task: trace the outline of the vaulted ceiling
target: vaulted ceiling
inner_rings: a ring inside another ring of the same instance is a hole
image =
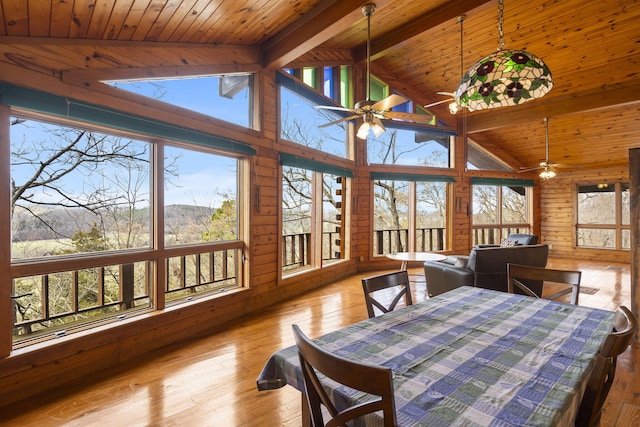
[[[0,70],[15,70],[17,66],[77,83],[94,71],[139,69],[148,75],[158,69],[178,70],[187,66],[205,71],[215,64],[225,64],[228,71],[250,68],[351,64],[366,59],[366,19],[360,10],[365,0],[102,0],[0,0]],[[526,50],[542,58],[554,74],[554,88],[545,97],[516,106],[465,114],[467,132],[475,141],[517,167],[535,165],[544,159],[545,128],[542,118],[549,117],[550,160],[593,169],[628,164],[628,149],[640,146],[640,2],[636,0],[585,1],[581,0],[504,0],[504,39],[506,48]],[[498,48],[497,0],[377,0],[372,21],[372,73],[421,105],[443,100],[437,92],[453,92],[461,78],[461,58],[464,69]],[[463,115],[450,116],[444,103],[431,109],[443,122],[453,126]],[[456,18],[464,13],[465,19],[461,25]]]

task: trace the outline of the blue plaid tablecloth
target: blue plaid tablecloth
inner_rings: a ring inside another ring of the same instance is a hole
[[[389,367],[393,369],[397,419],[399,426],[572,426],[597,352],[611,328],[614,312],[470,287],[462,287],[409,307],[358,323],[326,335],[316,340],[322,347],[348,358]],[[268,390],[289,384],[300,391],[304,390],[296,347],[292,346],[273,354],[258,377],[257,384],[259,390]],[[349,402],[368,399],[361,392],[328,382],[334,396]],[[376,425],[375,420],[369,419],[366,425]]]

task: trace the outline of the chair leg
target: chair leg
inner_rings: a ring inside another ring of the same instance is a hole
[[[302,427],[310,427],[312,426],[310,410],[309,411],[309,406],[305,392],[301,392],[301,423]]]

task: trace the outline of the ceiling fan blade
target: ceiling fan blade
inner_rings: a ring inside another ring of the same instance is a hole
[[[361,116],[357,115],[353,115],[353,116],[343,118],[323,124],[318,126],[320,128],[322,128],[330,126],[343,122],[359,118]]]
[[[544,166],[535,166],[537,167],[532,167],[526,168],[528,167],[523,167],[517,172],[520,173],[527,172],[542,169],[544,169]]]
[[[432,103],[422,106],[425,108],[428,108],[445,103],[448,103],[454,101],[453,97],[452,99],[448,99]]]
[[[433,116],[429,114],[418,114],[414,113],[398,112],[391,111],[383,113],[383,118],[390,119],[396,119],[410,121],[417,123],[428,124],[432,123]]]
[[[388,110],[398,105],[408,102],[409,101],[405,98],[397,94],[393,94],[377,102],[370,107],[374,111],[383,111]]]
[[[352,108],[341,107],[337,106],[323,105],[315,105],[314,108],[319,109],[324,109],[340,111],[345,111],[355,113],[359,112],[358,111]]]

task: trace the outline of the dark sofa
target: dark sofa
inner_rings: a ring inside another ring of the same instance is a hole
[[[485,288],[507,292],[507,285],[506,264],[510,263],[542,267],[546,267],[548,256],[548,244],[529,245],[506,247],[475,247],[468,256],[459,257],[451,256],[443,261],[426,261],[424,265],[427,294],[431,297],[465,285]],[[542,283],[528,283],[529,287],[540,296],[542,289]]]

